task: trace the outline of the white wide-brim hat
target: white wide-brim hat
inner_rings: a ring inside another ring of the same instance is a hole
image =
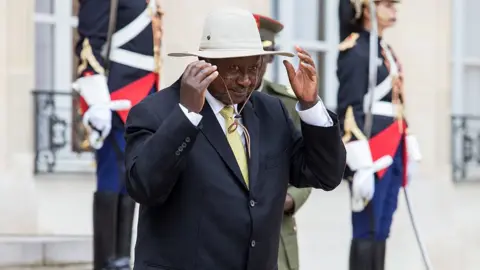
[[[289,52],[275,51],[265,51],[262,44],[259,31],[254,17],[252,13],[246,10],[235,8],[224,8],[213,12],[208,15],[205,21],[199,49],[197,51],[168,53],[168,55],[175,57],[195,56],[210,59],[233,58],[268,55],[278,55],[290,57],[295,55]]]

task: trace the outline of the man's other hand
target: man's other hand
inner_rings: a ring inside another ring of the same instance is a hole
[[[293,213],[294,207],[294,201],[292,197],[287,192],[286,197],[286,199],[284,205],[284,212],[287,213]]]

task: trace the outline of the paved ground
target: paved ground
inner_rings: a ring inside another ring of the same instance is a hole
[[[92,270],[92,267],[88,265],[83,265],[79,266],[68,266],[48,267],[0,267],[0,270]]]
[[[416,220],[435,270],[475,270],[480,269],[480,234],[478,230],[480,223],[480,217],[478,211],[480,196],[478,197],[480,186],[475,185],[461,186],[451,190],[449,184],[438,183],[435,189],[428,192],[433,182],[418,182],[411,186],[410,196],[415,208]],[[331,193],[315,192],[305,207],[298,215],[299,241],[302,249],[300,254],[302,270],[335,269],[347,269],[347,259],[350,238],[348,194],[347,186],[343,185],[337,192]],[[395,217],[387,252],[387,270],[424,270],[420,254],[408,216],[403,196],[399,196],[400,204]]]
[[[480,263],[480,216],[478,212],[480,204],[480,185],[474,184],[455,186],[446,179],[437,178],[433,180],[418,180],[413,183],[410,190],[410,196],[415,208],[416,218],[434,266],[434,270],[478,270]],[[301,270],[342,270],[346,269],[350,235],[348,192],[346,185],[342,184],[335,192],[315,191],[297,216],[300,250]],[[41,201],[40,212],[40,225],[45,233],[77,234],[91,234],[91,205],[90,200],[94,182],[83,179],[68,178],[70,179],[40,179],[37,187],[40,192]],[[408,217],[403,196],[399,196],[400,205],[395,218],[387,253],[387,270],[423,270],[422,261]],[[64,222],[58,222],[61,217]]]

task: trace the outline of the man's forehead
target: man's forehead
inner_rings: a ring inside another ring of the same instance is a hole
[[[227,64],[244,65],[254,65],[261,61],[261,56],[248,56],[250,57],[231,58],[218,59],[218,62]]]

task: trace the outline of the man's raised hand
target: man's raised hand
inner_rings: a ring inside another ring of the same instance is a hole
[[[297,71],[289,61],[285,60],[283,62],[285,66],[292,89],[297,97],[302,108],[303,109],[307,109],[314,106],[318,100],[318,82],[316,70],[314,62],[312,58],[308,52],[301,48],[297,46],[296,48],[297,54],[300,60],[300,64]]]
[[[202,110],[205,102],[205,93],[210,84],[217,78],[219,74],[216,66],[202,60],[190,63],[186,68],[183,74],[181,82],[180,93],[180,103],[186,108],[190,111],[198,113]]]

